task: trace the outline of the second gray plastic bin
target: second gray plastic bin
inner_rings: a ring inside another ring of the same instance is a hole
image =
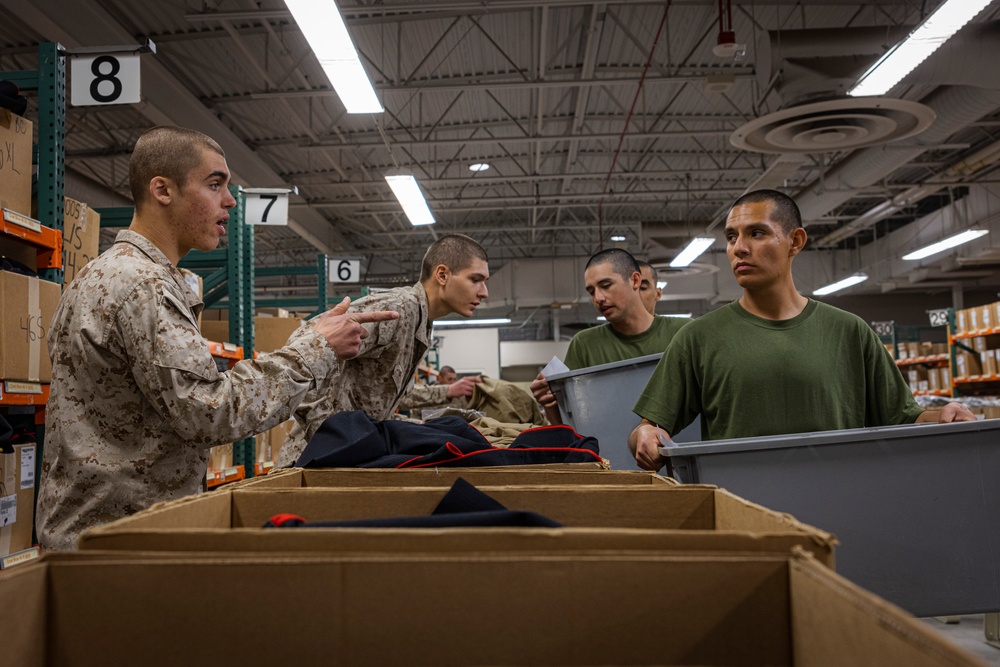
[[[601,456],[610,461],[613,469],[628,470],[638,469],[636,463],[628,447],[628,436],[641,419],[632,410],[663,353],[659,353],[552,375],[546,379],[558,402],[563,423],[573,426],[580,434],[596,437],[599,443]],[[700,440],[700,418],[678,434],[675,440],[680,443]]]
[[[740,496],[835,534],[841,543],[837,551],[837,572],[920,617],[1000,611],[1000,419],[973,422],[909,425],[670,445],[660,448],[671,464],[671,474],[684,483],[713,483]]]

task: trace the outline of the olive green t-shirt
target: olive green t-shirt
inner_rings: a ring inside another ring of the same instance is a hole
[[[811,299],[803,311],[791,320],[775,321],[754,316],[735,302],[692,321],[679,332],[654,371],[633,411],[671,433],[677,433],[701,413],[703,439],[712,440],[912,423],[922,411],[897,367],[873,330],[857,316]]]
[[[640,334],[627,336],[616,333],[610,323],[580,331],[571,339],[565,360],[567,367],[573,370],[664,352],[674,336],[689,320],[685,319],[656,316],[650,328]]]

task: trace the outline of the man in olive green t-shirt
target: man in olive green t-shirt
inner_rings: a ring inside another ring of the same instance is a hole
[[[663,352],[679,329],[687,323],[683,320],[655,316],[647,310],[640,296],[641,273],[638,263],[629,252],[614,247],[591,256],[585,268],[585,285],[595,307],[607,320],[606,324],[580,331],[572,338],[564,363],[572,370]],[[531,386],[532,393],[543,407],[550,424],[562,424],[556,400],[543,376],[539,374]]]
[[[895,363],[873,330],[857,316],[800,295],[794,285],[791,270],[793,258],[803,249],[807,238],[794,200],[777,191],[761,190],[744,195],[733,205],[726,223],[727,256],[744,295],[738,300],[692,322],[679,332],[659,363],[633,410],[643,419],[630,435],[629,444],[640,467],[655,471],[665,463],[659,452],[660,440],[678,432],[701,413],[703,437],[709,440],[936,421],[941,422],[975,420],[973,413],[957,402],[939,409],[921,410]]]

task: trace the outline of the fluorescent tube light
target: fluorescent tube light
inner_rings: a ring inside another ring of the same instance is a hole
[[[821,296],[833,293],[868,280],[868,275],[860,272],[848,277],[813,291],[813,296]]]
[[[692,318],[692,313],[688,312],[689,313],[669,313],[657,315],[662,317],[683,318]]]
[[[876,96],[885,94],[990,3],[991,0],[947,0],[900,43],[893,47],[865,72],[854,87],[847,92],[850,96]]]
[[[668,281],[657,281],[656,283],[656,287],[662,290],[663,289],[668,285]]]
[[[474,172],[486,171],[486,170],[490,169],[490,165],[487,163],[476,163],[469,166],[469,169]]]
[[[989,233],[989,230],[977,229],[970,229],[961,233],[922,248],[903,256],[902,260],[919,260],[976,239]]]
[[[685,267],[689,265],[714,243],[715,239],[710,237],[695,237],[688,245],[685,249],[670,262],[670,267]]]
[[[348,113],[380,113],[384,110],[364,69],[339,10],[333,0],[284,0],[287,6],[345,107]]]
[[[624,235],[620,235],[616,234],[616,235],[611,235],[610,240],[614,242],[622,242],[626,241],[626,237]]]
[[[435,220],[427,205],[426,201],[414,176],[408,173],[390,173],[385,175],[386,180],[403,209],[411,224],[415,226],[434,224]]]
[[[510,324],[511,318],[485,318],[483,319],[455,320],[437,320],[433,321],[433,327],[464,326],[495,325]]]

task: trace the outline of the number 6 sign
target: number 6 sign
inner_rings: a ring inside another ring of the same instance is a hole
[[[340,258],[328,258],[329,264],[328,274],[330,283],[355,283],[360,282],[360,260],[356,259]]]
[[[71,61],[71,105],[78,106],[131,104],[140,102],[140,63],[138,54],[128,54],[116,53],[74,56]]]

